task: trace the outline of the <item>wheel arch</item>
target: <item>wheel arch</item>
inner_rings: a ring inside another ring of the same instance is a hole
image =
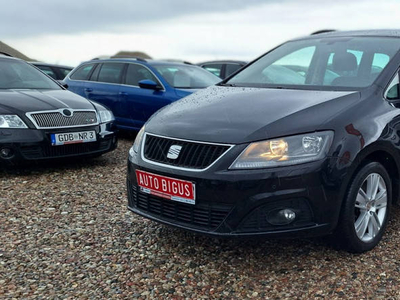
[[[377,162],[383,165],[389,174],[391,179],[392,187],[392,200],[393,204],[399,203],[398,199],[400,195],[400,152],[392,146],[387,145],[382,143],[377,143],[376,145],[372,145],[367,147],[359,152],[355,159],[354,159],[346,177],[341,194],[342,200],[348,191],[350,184],[352,180],[356,175],[359,170],[365,165],[370,162]]]

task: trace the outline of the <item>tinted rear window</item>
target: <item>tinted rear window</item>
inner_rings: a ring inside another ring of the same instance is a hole
[[[236,64],[227,64],[226,66],[225,77],[228,77],[229,76],[241,68],[243,66]]]
[[[100,69],[97,81],[101,82],[110,83],[121,83],[122,73],[124,67],[124,63],[104,63]]]
[[[64,77],[68,75],[71,70],[72,69],[62,68],[58,68],[58,69],[62,75]]]
[[[83,65],[76,70],[70,77],[71,79],[76,80],[87,80],[91,71],[95,64],[94,63],[92,64],[87,64]]]
[[[37,66],[40,70],[54,79],[57,79],[57,77],[53,70],[50,67],[46,66]]]
[[[201,66],[208,71],[219,77],[221,77],[222,64],[208,64]]]

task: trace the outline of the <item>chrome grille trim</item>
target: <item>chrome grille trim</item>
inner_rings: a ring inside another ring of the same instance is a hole
[[[206,142],[191,140],[182,139],[169,137],[164,136],[151,133],[145,133],[143,138],[141,142],[141,152],[140,150],[141,158],[142,160],[150,164],[165,167],[165,168],[181,170],[195,172],[202,172],[209,169],[210,168],[215,164],[231,150],[235,145],[229,144],[214,143],[210,142]],[[218,157],[215,161],[205,168],[200,169],[183,167],[174,166],[169,164],[162,163],[150,160],[145,157],[145,144],[147,135],[158,137],[171,140],[188,142],[193,143],[209,145],[224,146],[229,147],[223,154]]]
[[[66,116],[62,113],[66,108],[56,110],[38,111],[25,113],[26,115],[33,124],[34,124],[37,129],[51,129],[70,128],[92,126],[99,124],[99,119],[96,110],[88,109],[67,109],[72,112],[72,116]]]

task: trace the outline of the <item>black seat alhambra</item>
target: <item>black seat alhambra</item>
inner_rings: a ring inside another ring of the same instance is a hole
[[[400,146],[400,95],[399,91],[400,31],[383,30],[379,31],[328,32],[288,41],[247,65],[243,70],[219,84],[192,95],[157,112],[140,131],[129,153],[128,178],[129,210],[165,224],[215,236],[235,236],[298,237],[327,235],[332,234],[334,243],[351,252],[363,252],[372,249],[381,239],[389,219],[391,207],[399,198]]]

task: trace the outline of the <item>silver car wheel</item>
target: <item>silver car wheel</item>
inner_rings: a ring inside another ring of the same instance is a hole
[[[385,221],[387,208],[387,189],[386,184],[382,176],[377,173],[371,173],[364,181],[359,190],[355,202],[355,222],[354,224],[356,233],[359,239],[364,242],[368,242],[375,238],[380,231],[383,223]]]

